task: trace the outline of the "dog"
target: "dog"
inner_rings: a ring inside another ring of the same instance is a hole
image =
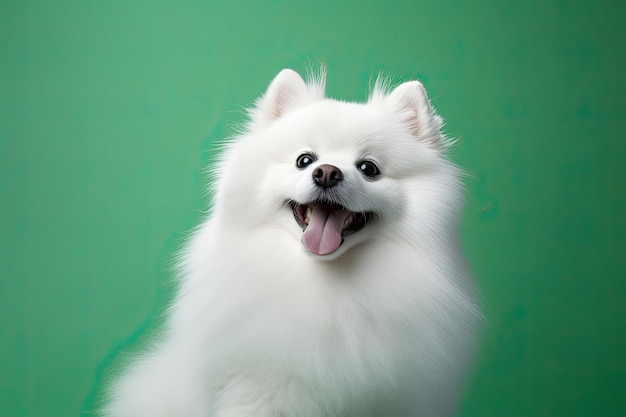
[[[481,318],[475,287],[460,248],[457,228],[463,201],[462,172],[446,157],[451,141],[441,132],[442,121],[433,108],[420,81],[409,81],[390,89],[385,82],[377,82],[365,104],[326,99],[324,73],[305,81],[296,71],[283,69],[249,111],[249,118],[238,135],[228,142],[214,171],[212,209],[188,241],[180,261],[178,289],[161,332],[151,348],[130,363],[112,385],[103,415],[110,417],[384,417],[452,416],[475,350],[476,330]]]

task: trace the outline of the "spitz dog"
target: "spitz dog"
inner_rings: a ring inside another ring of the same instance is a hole
[[[422,84],[411,80],[392,89],[378,81],[366,103],[351,103],[325,98],[323,73],[305,81],[293,70],[282,70],[249,112],[249,121],[225,148],[220,163],[216,165],[211,213],[190,238],[180,262],[180,285],[159,338],[150,350],[134,360],[112,385],[104,414],[108,417],[375,417],[448,416],[454,413],[463,378],[470,364],[480,312],[459,245],[457,226],[463,198],[460,170],[445,157],[449,142],[441,132],[442,121],[430,104]]]

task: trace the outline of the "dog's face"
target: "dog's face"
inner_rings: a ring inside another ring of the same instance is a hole
[[[315,84],[307,84],[293,71],[280,72],[254,110],[247,134],[231,150],[239,165],[250,169],[248,176],[238,182],[247,210],[238,209],[241,221],[245,217],[258,225],[279,225],[301,243],[306,252],[319,259],[335,259],[361,242],[411,232],[402,229],[403,219],[417,190],[415,181],[435,170],[440,159],[440,121],[431,108],[420,84],[416,82],[404,84],[388,95],[376,92],[367,104],[348,103],[324,99],[322,86]]]
[[[312,255],[331,259],[339,256],[358,243],[370,239],[376,239],[380,231],[381,221],[399,216],[405,199],[400,182],[403,159],[384,145],[388,140],[380,129],[385,123],[378,111],[365,105],[324,100],[294,111],[272,125],[262,136],[271,151],[275,154],[261,187],[266,192],[281,199],[290,211],[291,220],[297,227],[296,231],[303,246]],[[412,140],[406,143],[405,151],[414,153],[417,144]],[[413,168],[408,166],[404,170],[408,171]]]

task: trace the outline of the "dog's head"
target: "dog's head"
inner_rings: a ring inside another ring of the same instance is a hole
[[[272,82],[267,91],[257,102],[244,133],[228,149],[219,173],[222,177],[216,201],[216,210],[223,206],[222,214],[227,215],[233,223],[247,228],[280,226],[296,239],[310,255],[322,259],[335,259],[359,243],[399,237],[411,239],[414,234],[433,232],[423,228],[438,228],[438,216],[445,218],[451,211],[450,191],[457,194],[456,169],[441,156],[446,143],[440,131],[441,121],[432,108],[421,84],[416,81],[407,82],[388,92],[378,83],[366,104],[348,103],[324,98],[324,77],[306,83],[297,73],[284,69]]]

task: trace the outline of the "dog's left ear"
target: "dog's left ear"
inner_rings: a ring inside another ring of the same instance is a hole
[[[258,124],[266,124],[276,120],[282,117],[289,112],[306,104],[323,99],[324,93],[322,84],[314,82],[307,84],[298,73],[290,69],[283,69],[273,80],[264,94],[256,103],[255,108],[251,110],[251,118],[253,123]]]
[[[393,106],[395,111],[400,114],[402,120],[409,128],[411,132],[417,139],[438,147],[444,146],[444,140],[441,132],[442,120],[436,113],[434,109],[431,105],[423,85],[418,81],[409,81],[400,85],[393,90],[386,99]]]

